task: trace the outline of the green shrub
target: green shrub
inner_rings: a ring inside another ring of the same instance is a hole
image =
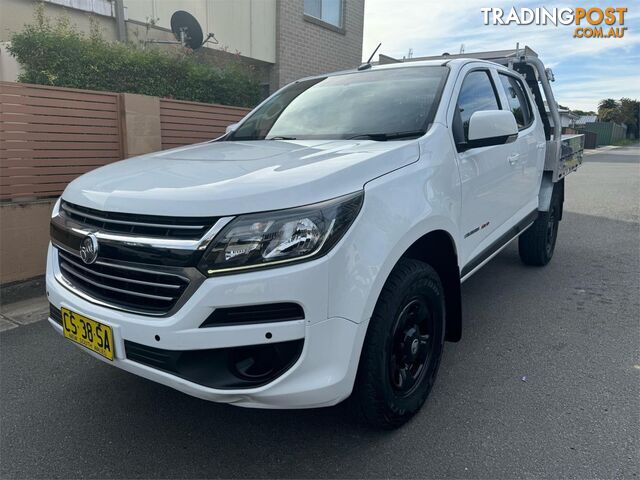
[[[153,48],[142,48],[131,43],[109,42],[103,39],[95,24],[90,35],[85,35],[70,25],[68,19],[62,18],[52,25],[46,18],[41,6],[36,8],[35,21],[11,36],[10,52],[24,68],[17,81],[28,83],[103,91],[135,93],[174,99],[250,107],[258,103],[260,94],[259,85],[248,68],[237,62],[228,63],[223,67],[203,63],[201,56],[181,48],[174,52]]]

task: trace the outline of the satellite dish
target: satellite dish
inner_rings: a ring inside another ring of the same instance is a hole
[[[186,11],[177,11],[173,13],[170,21],[171,29],[177,40],[193,50],[199,49],[205,42],[202,29],[196,18]]]
[[[167,40],[145,40],[145,45],[150,43],[157,44],[177,44],[196,50],[202,47],[205,43],[210,42],[214,44],[219,44],[213,33],[209,33],[205,39],[203,36],[203,32],[196,18],[186,11],[176,11],[172,16],[170,21],[171,29],[177,41]]]

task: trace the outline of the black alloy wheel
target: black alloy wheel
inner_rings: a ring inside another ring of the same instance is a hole
[[[434,317],[424,296],[419,296],[409,300],[399,313],[394,325],[393,333],[390,337],[391,344],[390,349],[392,353],[389,359],[389,366],[390,380],[393,388],[399,396],[405,396],[410,395],[420,383],[422,377],[426,371],[426,367],[433,351],[433,345]]]

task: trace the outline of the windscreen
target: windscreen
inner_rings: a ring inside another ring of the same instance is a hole
[[[447,67],[431,66],[427,67],[409,67],[380,70],[370,70],[300,81],[288,86],[257,109],[227,140],[300,139],[336,139],[367,138],[376,140],[404,139],[423,135],[433,119],[448,71]]]

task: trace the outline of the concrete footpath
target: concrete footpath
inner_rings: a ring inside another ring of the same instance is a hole
[[[44,284],[44,277],[33,280],[4,287],[0,292],[0,332],[13,329],[19,326],[33,323],[45,319],[48,312],[48,302],[46,298]]]

